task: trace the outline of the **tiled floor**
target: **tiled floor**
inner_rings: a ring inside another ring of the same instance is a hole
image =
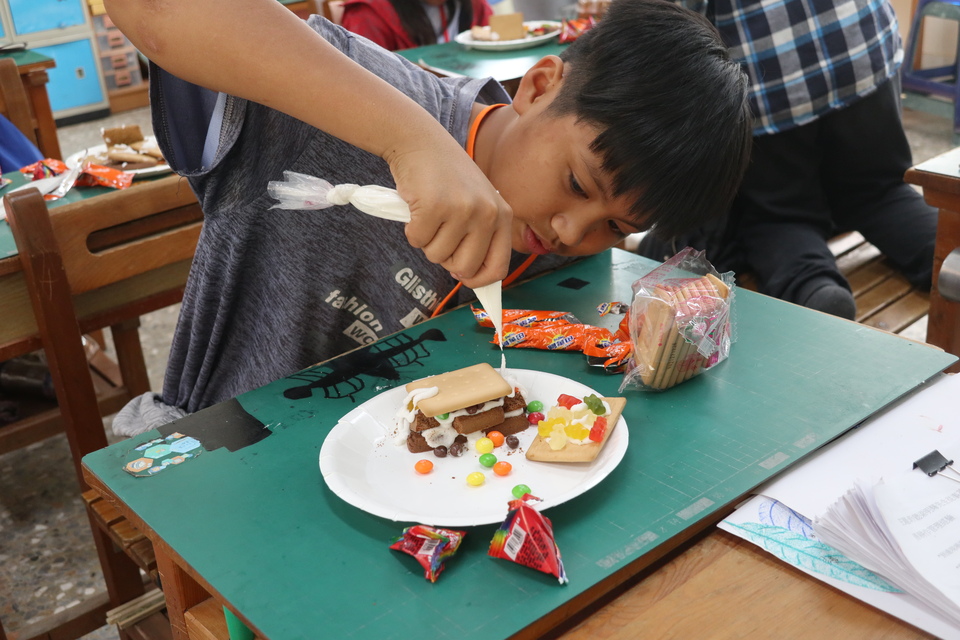
[[[69,455],[64,437],[55,437],[25,449],[0,456],[0,618],[9,636],[16,637],[17,630],[37,622],[52,613],[62,611],[101,589],[102,582],[82,506],[78,497]],[[938,155],[960,144],[953,136],[948,118],[913,110],[905,110],[904,120],[916,162]],[[172,308],[144,318],[142,332],[153,388],[160,387],[177,309]],[[148,109],[138,109],[103,120],[62,128],[59,133],[61,146],[66,154],[100,143],[99,128],[132,123],[140,124],[144,131],[151,131]],[[118,637],[113,628],[105,627],[86,637],[90,640],[104,640]],[[925,318],[905,334],[923,341],[926,325]]]

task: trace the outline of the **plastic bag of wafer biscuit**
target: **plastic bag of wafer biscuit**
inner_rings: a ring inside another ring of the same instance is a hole
[[[634,295],[629,312],[629,332],[633,351],[620,391],[630,386],[646,390],[660,391],[674,387],[715,366],[727,358],[735,338],[735,329],[732,313],[735,294],[733,272],[719,274],[706,258],[705,253],[688,247],[634,283],[633,288]]]

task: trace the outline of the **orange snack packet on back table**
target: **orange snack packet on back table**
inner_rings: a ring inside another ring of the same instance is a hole
[[[84,167],[79,178],[78,178],[75,186],[100,186],[118,189],[124,189],[130,186],[133,182],[134,174],[106,166],[90,163]]]

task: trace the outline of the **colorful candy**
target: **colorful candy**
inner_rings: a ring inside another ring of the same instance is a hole
[[[530,402],[527,406],[527,411],[531,413],[536,412],[540,412],[543,410],[544,406],[542,402],[538,400],[535,400]]]
[[[431,472],[433,468],[433,464],[430,460],[424,459],[420,459],[415,464],[415,469],[418,473],[423,474],[427,474]]]
[[[479,453],[483,454],[492,452],[494,448],[494,444],[492,440],[488,437],[484,437],[478,439],[475,444],[475,448]]]
[[[503,434],[498,431],[494,430],[489,432],[485,435],[493,442],[494,447],[500,447],[504,442],[505,438]]]
[[[544,419],[545,417],[543,413],[539,411],[535,411],[528,414],[527,419],[530,424],[536,424]]]
[[[494,454],[490,453],[484,453],[479,458],[479,463],[484,466],[489,468],[494,466],[497,462],[497,458]]]
[[[497,461],[493,466],[493,470],[496,475],[503,476],[509,475],[512,470],[512,466],[509,462],[503,461]]]
[[[485,475],[481,472],[472,472],[466,476],[466,481],[468,485],[473,486],[482,486],[485,482]]]
[[[529,494],[531,491],[530,487],[524,484],[519,484],[514,486],[512,490],[512,494],[515,498],[520,499],[526,494]]]

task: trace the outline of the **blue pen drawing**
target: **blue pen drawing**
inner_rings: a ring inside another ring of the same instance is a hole
[[[774,500],[763,500],[759,506],[758,518],[762,522],[737,524],[729,521],[725,524],[738,528],[745,538],[785,561],[795,566],[861,587],[888,592],[902,592],[879,575],[846,557],[838,551],[816,539],[809,519]]]

